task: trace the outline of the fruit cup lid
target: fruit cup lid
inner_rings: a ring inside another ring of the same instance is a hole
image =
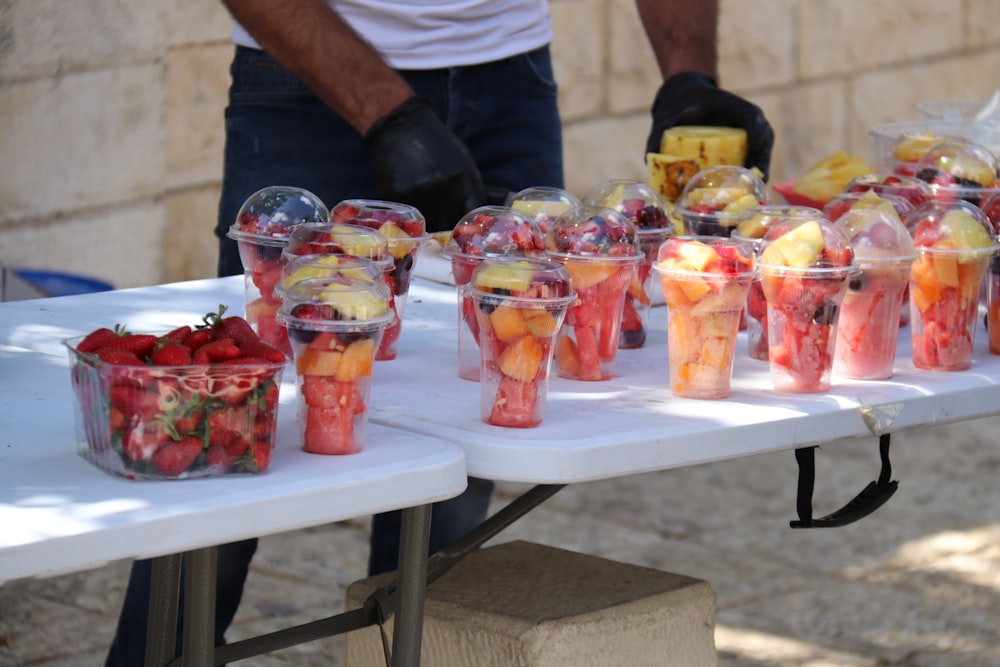
[[[853,251],[844,233],[823,216],[788,218],[771,227],[764,236],[758,250],[758,265],[763,271],[783,270],[809,273],[830,272],[846,275],[853,264]]]
[[[557,217],[581,204],[580,200],[562,188],[546,186],[533,186],[512,194],[505,200],[505,205],[525,214],[536,223],[543,234],[547,231],[551,224]]]
[[[728,237],[697,235],[671,237],[659,247],[653,269],[661,274],[669,274],[681,277],[704,277],[708,275],[734,279],[744,279],[748,281],[754,275],[756,260],[754,245],[749,242]]]
[[[385,270],[371,259],[350,255],[332,254],[291,255],[286,252],[284,258],[288,261],[282,267],[280,280],[275,288],[275,295],[282,299],[291,286],[303,280],[318,278],[328,278],[331,282],[361,280],[378,283],[384,281]]]
[[[638,262],[642,257],[636,228],[624,215],[612,209],[587,205],[581,205],[565,213],[555,220],[545,237],[545,250],[550,256],[560,260],[571,259],[588,259],[612,262]]]
[[[624,215],[635,227],[639,233],[650,230],[660,230],[660,234],[669,235],[674,232],[674,226],[669,217],[669,206],[664,198],[648,184],[632,179],[609,179],[592,187],[583,198],[583,204],[613,209]]]
[[[531,257],[542,255],[544,251],[543,235],[537,224],[525,213],[508,206],[481,206],[470,211],[461,218],[452,231],[450,239],[441,252],[443,257],[453,259],[480,259],[485,257],[510,255]]]
[[[360,279],[324,278],[307,278],[291,285],[284,291],[282,304],[276,314],[276,319],[289,327],[320,330],[356,330],[360,328],[383,327],[393,323],[395,316],[389,304],[389,292],[383,283]]]
[[[322,254],[344,254],[369,258],[377,262],[387,260],[391,262],[385,237],[377,230],[352,224],[322,222],[301,224],[291,231],[286,249],[288,253],[295,255]]]
[[[236,220],[229,230],[228,236],[237,240],[250,239],[265,241],[273,238],[283,244],[294,226],[309,222],[325,222],[329,214],[326,206],[316,195],[302,188],[290,186],[268,186],[252,194],[243,204],[238,212]]]
[[[913,240],[909,232],[893,209],[889,208],[856,208],[848,211],[835,222],[835,226],[843,232],[854,252],[855,261],[860,264],[875,261],[902,261],[911,260],[915,256]]]
[[[728,165],[720,165],[705,169],[695,174],[687,183],[678,200],[677,211],[682,216],[708,216],[735,217],[747,209],[768,203],[766,186],[761,178],[751,170],[743,167]]]
[[[549,302],[555,305],[564,305],[576,297],[572,284],[571,275],[563,265],[550,259],[509,256],[486,257],[474,270],[470,284],[470,294],[480,298],[489,296],[523,302],[527,305],[536,305],[540,302]]]
[[[912,230],[914,245],[918,252],[930,251],[947,253],[958,252],[965,254],[992,254],[996,248],[996,242],[993,236],[991,223],[984,213],[976,206],[964,200],[932,200],[916,208],[907,215],[905,225]]]

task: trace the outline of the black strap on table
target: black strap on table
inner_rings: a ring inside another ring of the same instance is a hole
[[[890,435],[884,434],[879,437],[879,450],[881,462],[881,470],[878,480],[870,482],[863,490],[843,507],[823,517],[814,519],[812,504],[815,480],[815,447],[799,448],[794,451],[799,470],[798,482],[797,511],[799,519],[790,521],[790,528],[827,528],[844,526],[864,518],[882,506],[898,489],[898,480],[890,481],[892,471],[889,457]]]

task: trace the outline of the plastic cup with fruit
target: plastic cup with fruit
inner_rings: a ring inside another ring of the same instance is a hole
[[[274,315],[279,305],[272,294],[280,276],[283,252],[292,229],[304,223],[325,221],[329,210],[318,197],[305,189],[289,186],[269,186],[259,190],[246,199],[226,235],[236,241],[244,270],[245,292],[245,317],[260,336],[290,355],[290,350],[284,329],[276,324]]]
[[[849,278],[854,273],[853,252],[844,234],[824,217],[789,219],[775,225],[766,233],[758,253],[758,267],[767,306],[770,375],[774,389],[780,392],[807,393],[825,392],[830,387],[836,330],[840,306]]]
[[[475,306],[469,297],[465,288],[471,281],[474,269],[487,258],[504,256],[537,257],[544,255],[544,237],[538,226],[527,214],[508,206],[483,206],[472,210],[463,216],[455,226],[448,242],[441,251],[442,257],[450,260],[452,272],[457,288],[458,312],[458,373],[461,378],[475,381],[479,380],[481,363],[477,332],[478,328]]]
[[[841,304],[834,363],[834,372],[846,378],[864,380],[883,380],[892,376],[899,333],[900,315],[906,295],[910,269],[915,253],[911,235],[894,211],[886,208],[860,208],[849,211],[835,222],[835,226],[843,232],[854,252],[854,261],[858,270],[849,278],[847,291]]]
[[[913,227],[914,244],[917,254],[910,271],[910,323],[914,365],[921,369],[948,371],[965,370],[971,366],[981,285],[997,247],[988,218],[979,208],[963,200],[942,201],[934,200],[914,209],[908,217],[908,225]]]
[[[373,229],[352,224],[324,222],[303,224],[293,229],[289,236],[286,252],[292,255],[309,255],[332,254],[349,255],[371,259],[380,265],[393,263],[393,258],[389,253],[387,241],[379,232]]]
[[[748,209],[741,216],[730,238],[750,243],[756,253],[766,232],[773,226],[786,219],[802,217],[814,218],[823,215],[819,210],[808,206],[769,204]],[[759,276],[755,275],[749,287],[746,307],[740,328],[747,331],[749,356],[754,359],[766,361],[768,357],[767,315],[766,302]]]
[[[221,311],[192,326],[184,325],[162,334],[129,333],[120,328],[100,328],[85,336],[64,341],[69,355],[72,387],[76,398],[76,417],[80,455],[105,471],[130,479],[163,480],[264,472],[269,467],[276,433],[279,388],[287,360],[284,354],[258,337],[244,317],[222,317]]]
[[[650,186],[640,181],[628,179],[611,179],[596,185],[587,192],[583,199],[584,205],[611,208],[624,215],[636,228],[643,259],[638,266],[627,291],[623,311],[619,347],[623,349],[634,349],[642,346],[645,341],[651,303],[652,275],[651,271],[659,246],[676,233],[669,215],[669,206],[663,197]]]
[[[700,171],[687,183],[675,207],[675,212],[683,222],[683,233],[689,235],[729,236],[734,229],[741,214],[748,209],[768,203],[767,189],[763,181],[756,173],[743,167],[722,165]]]
[[[503,204],[525,214],[537,224],[542,233],[546,233],[554,220],[564,213],[580,205],[580,200],[564,189],[550,186],[533,186],[521,190],[510,195]]]
[[[928,184],[916,177],[904,176],[888,173],[873,173],[859,176],[851,180],[844,188],[844,193],[862,193],[868,191],[872,191],[881,196],[898,196],[908,201],[914,208],[930,200],[933,194]]]
[[[612,377],[617,353],[623,304],[634,271],[643,258],[636,229],[626,217],[612,209],[582,205],[559,217],[553,224],[545,238],[545,248],[549,256],[563,265],[570,274],[577,298],[570,307],[556,343],[556,371],[561,377],[592,381],[606,380]]]
[[[961,143],[971,141],[963,137],[937,133],[931,130],[920,132],[905,132],[897,136],[892,142],[889,155],[886,159],[889,169],[894,174],[914,178],[916,177],[920,161],[930,149],[941,143]]]
[[[364,199],[350,199],[339,202],[331,211],[329,218],[334,223],[357,225],[376,230],[386,239],[389,255],[393,258],[394,268],[388,279],[393,297],[391,305],[396,315],[395,322],[385,331],[376,356],[376,360],[391,360],[397,356],[397,346],[402,327],[406,302],[413,270],[418,256],[418,250],[429,238],[424,217],[415,207],[395,202]]]
[[[670,238],[660,246],[654,269],[659,276],[668,308],[668,340],[670,389],[675,395],[688,398],[721,399],[729,395],[739,326],[742,312],[747,301],[750,284],[755,272],[755,258],[753,246],[749,242],[710,236],[683,236]]]
[[[969,141],[945,141],[937,144],[930,148],[917,163],[916,178],[927,182],[935,199],[945,200],[962,199],[979,206],[983,204],[993,195],[1000,192],[1000,183],[997,178],[998,161],[996,156],[985,147]]]
[[[389,303],[388,289],[380,281],[309,278],[292,284],[285,292],[277,317],[287,327],[293,349],[298,391],[298,420],[301,446],[307,452],[319,454],[349,454],[361,451],[365,443],[372,373],[380,338],[395,318]]]
[[[481,415],[484,421],[492,425],[519,428],[534,427],[541,423],[547,394],[550,368],[557,337],[568,307],[576,297],[568,271],[560,263],[546,259],[503,256],[486,258],[475,269],[467,291],[469,302],[473,305],[480,351]]]

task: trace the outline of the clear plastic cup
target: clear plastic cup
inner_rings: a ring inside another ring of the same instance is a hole
[[[553,221],[564,213],[580,205],[581,201],[570,193],[563,189],[549,186],[533,186],[512,194],[505,200],[505,205],[525,214],[535,222],[543,234],[547,232]]]
[[[802,393],[826,392],[830,388],[838,315],[849,277],[853,272],[853,252],[844,234],[824,217],[790,219],[777,224],[769,230],[762,241],[758,256],[758,268],[767,305],[768,339],[768,356],[772,386],[779,392]]]
[[[558,375],[566,378],[593,381],[607,380],[613,376],[619,338],[624,299],[634,271],[643,257],[635,228],[626,217],[614,210],[584,205],[570,211],[556,219],[545,238],[545,245],[548,255],[563,265],[569,271],[577,297],[567,313],[556,343],[556,365]]]
[[[776,204],[755,207],[747,210],[740,217],[735,230],[731,233],[731,238],[751,243],[755,252],[758,250],[762,239],[768,230],[783,220],[800,217],[814,218],[823,215],[819,210],[809,206],[785,205]],[[768,357],[768,349],[766,303],[759,275],[755,274],[749,287],[746,307],[741,321],[740,330],[747,330],[748,353],[751,358],[766,361]]]
[[[928,183],[934,199],[943,201],[964,200],[982,208],[993,194],[1000,193],[1000,189],[997,178],[998,158],[985,146],[966,140],[947,140],[934,145],[922,156],[916,166],[915,177]]]
[[[853,250],[857,271],[849,279],[847,291],[841,304],[834,363],[834,372],[849,379],[880,380],[892,377],[899,334],[899,325],[911,264],[915,256],[913,242],[909,232],[893,211],[873,208],[851,210],[834,223],[846,236]]]
[[[650,186],[640,181],[629,179],[610,179],[591,188],[583,198],[584,205],[610,208],[624,215],[636,228],[643,259],[638,266],[626,293],[619,339],[619,349],[632,349],[641,347],[645,342],[651,304],[652,267],[661,244],[676,233],[668,212],[669,206],[663,197]]]
[[[321,200],[313,194],[301,188],[288,186],[269,186],[254,193],[242,205],[227,235],[236,241],[244,271],[245,295],[245,318],[261,338],[289,355],[291,350],[285,329],[276,323],[275,314],[280,304],[274,296],[274,288],[280,278],[282,255],[292,229],[304,223],[326,221],[328,210]]]
[[[914,245],[918,254],[912,265],[910,275],[910,323],[914,365],[925,370],[955,371],[970,368],[978,317],[981,285],[997,248],[988,219],[978,207],[961,200],[946,202],[936,200],[924,204],[910,213],[907,220],[914,229]]]
[[[363,280],[337,280],[326,278],[308,278],[291,285],[285,292],[277,317],[287,328],[292,345],[297,378],[298,402],[298,421],[301,445],[304,451],[319,454],[348,454],[362,451],[365,442],[372,374],[375,358],[383,332],[396,317],[389,304],[388,290],[380,282]]]
[[[481,414],[483,421],[492,425],[519,428],[535,427],[542,422],[549,380],[549,373],[557,336],[569,305],[575,298],[569,273],[562,265],[552,260],[505,256],[486,258],[478,265],[467,288],[467,299],[473,305],[480,351]]]
[[[658,273],[668,308],[668,342],[670,387],[673,394],[680,397],[706,399],[720,399],[729,396],[740,319],[755,270],[754,245],[743,241],[707,236],[682,236],[669,239],[660,247],[654,269]]]
[[[536,257],[544,254],[544,237],[537,225],[525,214],[507,206],[484,206],[475,209],[463,216],[452,231],[450,239],[441,252],[442,257],[451,260],[453,277],[457,288],[458,310],[458,373],[461,378],[477,382],[480,377],[480,351],[476,333],[477,329],[475,307],[465,290],[472,278],[475,268],[486,258],[503,256]]]
[[[413,270],[418,256],[418,250],[429,238],[424,217],[415,207],[395,202],[363,199],[350,199],[339,202],[330,212],[330,222],[357,225],[376,230],[386,239],[388,251],[394,262],[393,272],[387,277],[393,297],[391,304],[396,316],[394,322],[386,329],[376,356],[376,360],[390,360],[396,358],[398,351],[398,340],[401,333],[407,297]]]
[[[858,176],[848,182],[844,189],[844,193],[860,193],[871,191],[880,196],[898,196],[908,201],[914,208],[932,199],[932,193],[927,183],[914,177],[901,176],[889,173],[872,173]],[[833,220],[836,218],[828,213],[829,217]]]
[[[684,188],[674,211],[683,221],[683,234],[696,235],[729,236],[735,228],[742,213],[748,209],[769,203],[766,186],[760,177],[750,170],[742,167],[722,165],[705,169],[694,175]]]

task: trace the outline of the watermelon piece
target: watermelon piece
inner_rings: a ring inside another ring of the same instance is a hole
[[[538,399],[542,388],[539,384],[540,380],[524,382],[505,375],[501,377],[491,413],[486,421],[491,425],[519,428],[528,428],[537,426],[542,422],[541,405]]]

